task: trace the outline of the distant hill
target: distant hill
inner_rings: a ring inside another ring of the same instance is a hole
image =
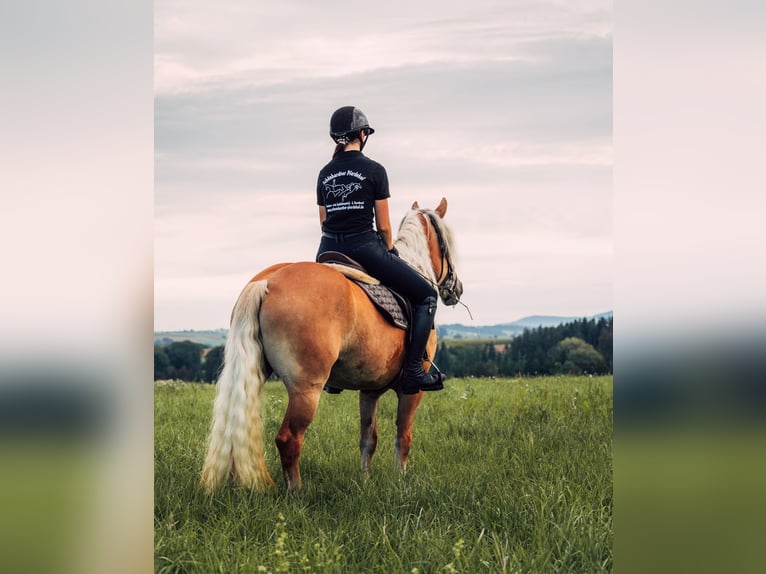
[[[228,330],[221,328],[222,329],[194,331],[196,330],[170,331],[160,331],[154,333],[154,345],[166,345],[175,342],[189,341],[212,347],[224,345]]]
[[[602,313],[586,317],[568,316],[551,316],[535,315],[522,318],[513,322],[487,326],[467,326],[460,324],[453,324],[437,325],[437,333],[439,338],[447,339],[476,338],[509,338],[520,334],[526,329],[533,329],[539,327],[552,327],[584,318],[598,320],[602,318],[608,318],[613,316],[613,311]]]
[[[439,338],[446,339],[504,338],[509,338],[520,334],[526,329],[556,326],[585,318],[598,320],[603,317],[608,318],[613,316],[613,311],[602,313],[587,317],[576,317],[535,315],[526,317],[513,322],[489,326],[469,326],[458,324],[437,325],[437,333]],[[224,345],[228,329],[205,330],[161,331],[154,333],[154,345],[163,345],[187,340],[210,347]]]

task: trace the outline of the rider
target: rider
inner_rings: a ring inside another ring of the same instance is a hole
[[[354,106],[345,106],[336,110],[330,118],[330,136],[337,143],[332,159],[319,173],[317,187],[317,199],[322,237],[317,255],[327,251],[341,252],[359,262],[371,275],[409,299],[413,307],[410,342],[406,352],[401,389],[406,394],[443,389],[442,376],[425,373],[422,366],[426,344],[433,326],[437,302],[437,293],[432,283],[399,257],[393,241],[388,202],[390,195],[386,170],[381,164],[361,154],[367,139],[374,131],[363,112]],[[341,390],[325,387],[326,391],[337,393]],[[373,218],[377,230],[373,230]]]

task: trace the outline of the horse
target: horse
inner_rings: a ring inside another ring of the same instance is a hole
[[[377,414],[379,397],[391,388],[398,394],[394,464],[404,472],[411,446],[413,421],[424,392],[406,396],[399,387],[406,343],[406,331],[389,323],[375,307],[361,288],[332,266],[313,262],[274,264],[255,275],[243,289],[234,306],[213,408],[213,419],[200,483],[211,494],[230,479],[235,485],[265,491],[276,487],[265,465],[260,396],[265,382],[273,372],[284,382],[288,395],[287,410],[275,439],[288,492],[301,490],[300,460],[305,431],[313,419],[325,384],[338,389],[358,390],[361,425],[360,444],[362,474],[367,477],[377,444]],[[401,257],[436,286],[443,301],[452,306],[459,301],[463,288],[455,270],[452,233],[443,221],[448,207],[444,197],[434,210],[420,209],[416,201],[400,223],[395,245]],[[432,330],[426,354],[433,358],[436,348],[436,329]],[[424,369],[431,367],[424,358]]]

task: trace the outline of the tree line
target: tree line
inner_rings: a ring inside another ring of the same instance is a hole
[[[525,329],[523,333],[511,339],[493,339],[480,341],[460,340],[445,340],[439,343],[434,361],[440,370],[451,376],[459,377],[472,376],[497,376],[575,374],[607,374],[612,372],[613,366],[612,343],[613,317],[597,319],[582,319],[552,327],[540,327],[533,329]]]
[[[185,381],[207,382],[212,383],[216,381],[223,359],[223,346],[210,347],[190,341],[181,341],[168,344],[155,344],[154,351],[154,380],[168,380],[175,379]]]
[[[607,374],[613,371],[612,343],[613,317],[597,319],[582,319],[552,327],[541,327],[525,330],[522,334],[511,339],[469,340],[444,340],[439,343],[434,361],[441,371],[452,377],[576,374]],[[223,360],[223,346],[210,347],[189,341],[154,345],[154,380],[173,379],[213,383],[217,380]]]

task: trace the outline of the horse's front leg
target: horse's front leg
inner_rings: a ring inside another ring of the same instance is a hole
[[[293,385],[288,385],[288,407],[281,427],[275,440],[280,455],[281,463],[288,491],[298,491],[301,487],[301,481],[299,461],[305,432],[315,415],[323,386],[319,384],[297,391]]]
[[[396,426],[397,424],[397,430],[395,444],[395,464],[398,469],[403,472],[406,470],[407,462],[412,440],[412,428],[417,408],[424,394],[423,392],[409,395],[397,391],[398,399]]]
[[[367,478],[369,474],[371,461],[377,446],[377,417],[378,403],[381,393],[377,391],[372,392],[364,391],[360,391],[360,397],[359,401],[360,411],[360,439],[361,467],[364,478]]]

